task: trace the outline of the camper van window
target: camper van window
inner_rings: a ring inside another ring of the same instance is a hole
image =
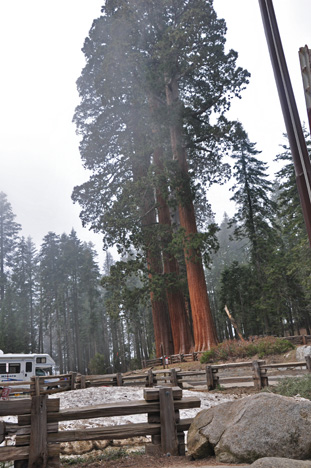
[[[46,374],[44,370],[39,368],[36,368],[36,376],[45,376]]]
[[[1,363],[0,366],[0,374],[5,374],[6,372],[6,365],[5,363]]]
[[[26,372],[32,372],[32,362],[26,362]]]
[[[13,363],[11,364],[10,362],[9,367],[9,373],[20,373],[21,365],[18,363]]]
[[[37,363],[46,363],[46,357],[37,357],[36,360]]]

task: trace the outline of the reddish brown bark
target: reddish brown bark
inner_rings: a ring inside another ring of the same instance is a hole
[[[169,317],[167,309],[167,305],[166,301],[155,297],[153,292],[151,290],[150,294],[152,310],[152,314],[154,330],[156,351],[156,357],[160,357],[163,355],[170,355],[174,353],[172,334]],[[149,274],[149,278],[152,279],[152,275],[151,271],[155,271],[156,266],[154,259],[147,259]]]
[[[163,270],[160,246],[157,250],[155,244],[155,240],[153,234],[153,229],[156,224],[155,200],[152,188],[150,186],[146,191],[141,200],[140,213],[141,211],[141,219],[148,272],[149,277],[151,281],[154,274],[162,274]],[[170,322],[166,299],[157,298],[151,290],[150,295],[155,339],[156,357],[173,354],[174,349]],[[147,176],[150,161],[146,158],[141,158],[133,168],[134,181],[138,181]],[[140,140],[137,137],[137,142]]]
[[[184,353],[190,353],[193,349],[193,341],[186,309],[184,296],[180,288],[177,285],[166,288],[166,294],[170,319],[171,323],[173,341],[175,354]],[[167,251],[167,247],[172,239],[172,228],[169,207],[163,194],[161,188],[157,187],[156,194],[158,212],[159,224],[166,230],[166,234],[162,237],[163,253],[163,259],[164,273],[174,275],[174,279],[177,279],[179,275],[179,268],[175,257]],[[163,175],[162,149],[158,148],[154,152],[154,163],[156,167],[156,172],[158,176]]]
[[[217,339],[215,328],[208,297],[201,255],[199,251],[190,247],[191,240],[197,233],[197,229],[193,203],[191,195],[190,182],[189,178],[186,151],[183,145],[182,128],[182,122],[177,120],[175,112],[177,107],[180,103],[177,79],[173,78],[166,86],[166,94],[167,104],[172,113],[176,117],[170,123],[170,134],[173,157],[177,162],[183,182],[180,188],[180,199],[178,207],[180,223],[185,232],[184,251],[187,273],[187,277],[193,323],[193,331],[196,351],[208,350],[217,344]]]

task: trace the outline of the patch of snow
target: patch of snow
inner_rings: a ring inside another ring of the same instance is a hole
[[[135,387],[94,387],[92,388],[65,392],[51,396],[55,398],[60,398],[60,409],[73,408],[80,408],[87,406],[105,404],[116,402],[126,401],[143,400],[143,389]],[[64,430],[86,427],[92,427],[114,425],[133,423],[147,422],[147,414],[140,414],[138,415],[118,416],[101,418],[97,418],[64,422],[60,423],[60,428]],[[201,401],[201,407],[185,410],[180,410],[180,418],[192,418],[200,411],[237,398],[235,395],[224,395],[220,393],[199,392],[187,390],[183,390],[183,397],[198,397]]]
[[[94,406],[92,405],[110,404],[138,400],[143,400],[143,389],[135,387],[94,387],[88,389],[69,391],[52,395],[48,398],[60,398],[60,409],[75,408],[80,410],[84,407]],[[147,422],[147,414],[132,414],[134,415],[107,417],[103,417],[88,419],[59,422],[59,430],[73,430],[84,429],[123,424]],[[236,395],[202,392],[187,390],[183,390],[183,397],[198,397],[201,401],[201,407],[185,410],[180,410],[180,418],[193,418],[200,411],[220,404],[238,398]],[[71,453],[80,454],[90,452],[95,449],[104,449],[109,443],[109,441],[86,441],[84,442],[78,442],[62,444],[62,454]],[[150,437],[141,437],[118,441],[114,441],[114,445],[134,445],[138,444],[142,445],[150,439]],[[9,416],[0,419],[9,422],[17,422],[17,418]],[[15,444],[14,436],[9,441],[7,438],[4,444]]]

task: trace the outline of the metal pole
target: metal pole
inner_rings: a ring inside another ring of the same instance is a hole
[[[311,51],[306,44],[306,46],[299,49],[299,57],[301,66],[301,70],[303,83],[305,95],[307,111],[310,131],[311,133]]]
[[[272,0],[259,0],[260,7],[266,36],[278,91],[284,119],[294,163],[297,185],[310,244],[311,246],[311,170],[310,161],[302,129],[294,96],[284,54],[274,10]]]

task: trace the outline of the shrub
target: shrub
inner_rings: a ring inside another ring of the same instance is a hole
[[[245,342],[234,340],[227,340],[221,343],[217,346],[208,351],[204,352],[200,360],[201,364],[213,362],[219,360],[227,360],[230,358],[244,358],[251,357],[258,354],[259,358],[262,358],[268,355],[277,354],[281,354],[295,348],[289,341],[279,338],[267,337],[265,338],[260,338],[253,341],[245,341]]]
[[[283,379],[274,387],[269,387],[268,391],[285,396],[292,397],[298,395],[304,398],[311,400],[311,375],[306,375],[302,377],[288,378]]]
[[[294,349],[294,345],[288,341],[280,338],[267,337],[258,341],[257,348],[259,357],[261,358],[268,355],[277,354],[281,354],[288,351],[292,349]]]
[[[105,360],[105,356],[99,353],[96,353],[90,361],[88,366],[91,374],[96,375],[105,374],[107,370],[107,365]]]

